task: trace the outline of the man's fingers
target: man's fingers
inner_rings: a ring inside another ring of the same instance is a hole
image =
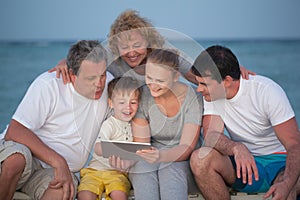
[[[59,78],[60,78],[60,69],[56,70],[56,77]]]
[[[244,184],[247,183],[247,167],[244,165],[242,165],[242,179]]]
[[[67,84],[69,79],[68,78],[68,74],[65,70],[61,70],[61,72],[64,84]]]
[[[63,188],[63,200],[69,200],[70,198],[70,193],[69,189],[70,189],[68,184],[65,184]]]
[[[274,190],[273,187],[269,187],[271,188],[264,194],[263,198],[265,198],[265,199],[269,197],[273,194]]]
[[[50,73],[56,71],[56,68],[52,68],[47,71]]]
[[[254,173],[254,177],[257,182],[259,179],[259,175],[258,170],[256,164],[252,166],[252,167]]]
[[[70,189],[70,198],[68,199],[73,200],[74,199],[75,191],[75,189],[73,184],[71,184]]]
[[[49,183],[49,187],[53,189],[57,189],[62,187],[62,183],[56,180],[54,180]]]
[[[252,169],[251,165],[247,167],[248,184],[251,185],[252,185],[252,176],[253,172],[252,174]]]
[[[241,168],[240,163],[237,162],[236,165],[236,172],[237,178],[241,178]]]
[[[75,193],[75,189],[73,183],[66,183],[65,185],[64,183],[63,190],[63,200],[73,200],[74,198]]]

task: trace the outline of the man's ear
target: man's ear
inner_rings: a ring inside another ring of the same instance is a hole
[[[233,81],[233,78],[232,77],[227,75],[223,81],[224,83],[224,87],[228,88],[229,87],[230,87]]]
[[[74,83],[76,79],[76,76],[73,70],[71,69],[69,69],[69,75],[72,83]]]

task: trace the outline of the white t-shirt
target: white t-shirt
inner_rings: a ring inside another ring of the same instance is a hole
[[[62,79],[57,79],[54,73],[45,72],[35,79],[21,102],[12,118],[17,121],[32,131],[47,145],[65,158],[71,171],[75,172],[80,170],[84,165],[88,157],[90,151],[100,129],[101,124],[106,117],[108,112],[107,99],[107,88],[106,86],[102,96],[99,100],[89,99],[77,93],[71,83],[64,85]],[[112,75],[108,73],[106,83],[112,79]],[[47,164],[42,162],[43,167],[49,167]]]
[[[204,115],[220,115],[231,138],[235,141],[241,142],[245,144],[253,155],[266,155],[278,152],[285,152],[285,149],[278,139],[274,131],[273,127],[286,121],[295,116],[294,112],[284,91],[278,84],[266,77],[255,75],[257,76],[250,76],[249,80],[240,79],[240,85],[238,93],[231,99],[208,102],[204,100]]]

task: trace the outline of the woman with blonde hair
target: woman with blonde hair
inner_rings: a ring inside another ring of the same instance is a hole
[[[148,19],[141,17],[137,11],[133,10],[126,10],[118,16],[111,26],[108,41],[108,66],[107,70],[115,77],[128,76],[134,77],[140,80],[144,81],[145,65],[148,55],[155,49],[162,49],[167,48],[165,39],[153,26]],[[180,59],[179,69],[180,73],[184,76],[184,78],[191,82],[196,82],[191,72],[191,63]],[[69,82],[69,74],[66,69],[65,60],[61,60],[56,67],[49,70],[49,72],[56,71],[58,77],[62,76],[65,83]]]
[[[188,199],[188,193],[197,190],[190,168],[189,161],[190,156],[197,144],[200,145],[200,130],[202,119],[203,102],[202,95],[196,94],[194,89],[188,84],[179,81],[180,72],[178,72],[179,56],[176,51],[172,50],[155,49],[149,56],[145,68],[145,79],[146,85],[143,89],[142,97],[138,111],[133,121],[133,131],[134,141],[151,143],[151,149],[144,149],[136,152],[144,159],[132,166],[129,172],[129,177],[134,189],[135,198],[139,200],[176,199]],[[118,166],[118,162],[112,161],[112,165]]]
[[[134,77],[139,80],[144,81],[145,69],[145,65],[148,55],[155,49],[169,49],[170,47],[166,40],[158,31],[147,18],[141,17],[137,11],[128,9],[121,13],[115,20],[111,26],[108,41],[107,39],[108,45],[108,66],[107,70],[115,77],[128,76]],[[194,76],[191,72],[191,66],[193,65],[181,56],[179,58],[179,72],[189,82],[197,84],[195,80]],[[65,83],[70,82],[69,75],[65,62],[65,60],[61,60],[58,65],[48,71],[51,72],[56,71],[58,78],[61,74]],[[248,78],[248,74],[255,74],[242,66],[240,67],[243,78]]]
[[[148,55],[155,49],[162,49],[167,48],[166,42],[162,35],[153,26],[148,19],[141,17],[137,11],[131,10],[127,10],[120,14],[111,26],[108,42],[109,42],[109,48],[112,53],[112,63],[108,66],[108,70],[115,76],[124,76],[124,74],[136,77],[143,80],[145,72],[145,65]],[[185,78],[191,82],[195,81],[190,71],[191,63],[190,63],[182,59],[181,58],[179,66],[179,71]]]

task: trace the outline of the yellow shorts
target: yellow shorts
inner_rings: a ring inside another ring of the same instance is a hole
[[[124,174],[120,172],[113,170],[101,171],[89,168],[84,168],[80,170],[80,177],[81,177],[79,186],[78,187],[78,192],[85,190],[91,191],[99,197],[101,197],[103,192],[107,193],[106,194],[106,197],[109,197],[109,194],[113,191],[117,190],[125,192],[128,195],[130,191],[131,187],[130,181],[128,179],[127,175]]]

